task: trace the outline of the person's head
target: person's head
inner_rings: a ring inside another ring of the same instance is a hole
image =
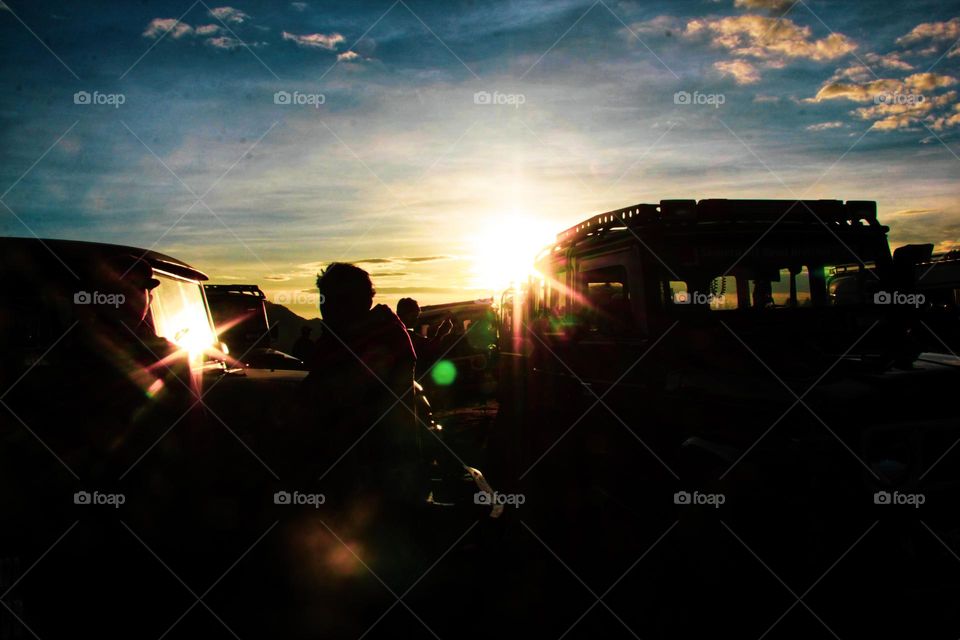
[[[417,300],[410,298],[403,298],[398,301],[396,311],[397,315],[407,328],[414,328],[420,316],[421,310]]]
[[[152,295],[151,291],[161,284],[155,277],[152,268],[143,258],[132,255],[121,255],[105,261],[98,270],[92,283],[97,292],[113,296],[114,304],[98,305],[98,310],[104,312],[106,317],[124,323],[132,328],[143,322],[149,312]]]
[[[317,276],[317,285],[320,296],[320,312],[325,322],[337,325],[342,325],[359,321],[372,306],[375,293],[369,274],[364,270],[352,264],[346,263],[332,263]]]
[[[311,327],[307,325],[303,325],[301,328],[300,333],[301,333],[301,337],[305,338],[309,338],[312,332],[312,328]]]

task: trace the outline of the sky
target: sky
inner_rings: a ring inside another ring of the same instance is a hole
[[[555,234],[598,212],[670,198],[826,198],[875,200],[893,245],[932,241],[940,251],[960,246],[960,1],[840,2],[825,0],[700,0],[657,2],[558,0],[305,2],[103,1],[63,3],[11,0],[0,2],[0,235],[102,241],[155,249],[189,262],[218,282],[257,283],[270,298],[306,316],[316,316],[315,274],[332,261],[354,261],[371,272],[381,303],[411,295],[426,304],[488,296]]]

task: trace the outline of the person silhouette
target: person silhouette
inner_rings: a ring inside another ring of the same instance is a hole
[[[446,318],[436,327],[433,336],[425,336],[418,331],[417,326],[421,313],[421,308],[417,300],[407,297],[399,300],[397,306],[397,315],[408,331],[417,359],[417,369],[418,375],[429,368],[439,355],[440,347],[444,340],[452,331],[454,324],[451,318]]]
[[[385,305],[373,305],[375,291],[368,272],[350,263],[332,263],[317,278],[323,327],[309,365],[310,372],[303,382],[303,390],[312,413],[311,423],[322,433],[323,471],[331,470],[330,482],[336,492],[351,494],[368,489],[379,497],[395,503],[409,500],[415,491],[417,448],[417,424],[410,408],[413,402],[413,375],[416,356],[408,334],[399,318]]]
[[[312,328],[306,324],[301,327],[301,333],[297,340],[293,343],[291,355],[304,362],[309,362],[313,354],[315,348],[315,344],[311,339]]]

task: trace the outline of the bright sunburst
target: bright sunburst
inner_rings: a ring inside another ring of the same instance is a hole
[[[519,213],[501,215],[488,220],[475,230],[471,239],[471,273],[474,287],[499,293],[512,285],[518,285],[534,274],[534,259],[541,250],[555,239],[556,224]]]

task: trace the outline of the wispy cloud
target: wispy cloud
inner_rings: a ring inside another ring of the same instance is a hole
[[[217,49],[232,50],[245,45],[243,42],[235,38],[227,36],[217,36],[219,37],[210,38],[205,41],[206,44]],[[262,46],[264,43],[253,43],[249,46]]]
[[[339,33],[329,33],[331,34],[316,33],[299,35],[284,31],[281,33],[283,40],[295,42],[298,46],[306,48],[317,48],[327,50],[335,50],[337,46],[345,41],[345,37]]]
[[[821,131],[842,128],[844,125],[844,123],[840,121],[833,121],[829,122],[825,122],[807,126],[805,130],[812,131]]]
[[[241,24],[249,20],[250,16],[244,12],[229,6],[223,6],[210,9],[209,12],[211,16],[229,24]]]
[[[191,35],[195,32],[191,26],[183,22],[179,22],[174,18],[155,18],[150,22],[145,30],[142,34],[144,37],[156,39],[168,33],[174,39],[178,39],[182,37]]]
[[[833,33],[821,39],[815,39],[809,27],[799,25],[788,19],[778,19],[757,15],[744,15],[719,18],[703,18],[691,20],[686,26],[685,35],[689,37],[706,36],[715,47],[724,49],[737,56],[761,59],[781,58],[786,59],[806,59],[816,61],[828,61],[842,57],[856,50],[857,44],[847,36],[839,33]]]
[[[796,0],[735,0],[734,5],[739,8],[743,8],[753,10],[766,10],[772,13],[781,14],[792,7]]]
[[[760,81],[760,74],[754,65],[744,60],[734,60],[730,61],[719,61],[714,63],[714,67],[724,75],[731,75],[738,85],[754,84]]]
[[[951,20],[943,22],[932,22],[922,23],[913,28],[910,32],[898,38],[895,42],[899,45],[905,46],[927,41],[938,42],[942,42],[946,41],[953,42],[960,38],[960,18],[952,18]]]

